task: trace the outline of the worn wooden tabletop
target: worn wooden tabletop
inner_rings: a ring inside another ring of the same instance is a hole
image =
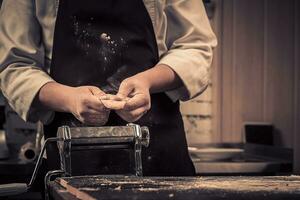
[[[286,200],[300,199],[300,176],[289,176],[249,177],[188,177],[145,177],[141,178],[128,176],[85,176],[83,177],[59,178],[51,183],[51,195],[56,199],[87,199],[91,200],[98,199],[120,199],[124,200],[131,199],[201,199],[209,200],[214,199],[249,199],[253,200],[268,199],[268,200],[275,199],[288,199]]]

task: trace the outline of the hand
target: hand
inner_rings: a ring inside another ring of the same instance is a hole
[[[109,116],[110,110],[105,107],[99,99],[98,97],[106,94],[98,88],[93,86],[82,86],[80,87],[74,88],[73,93],[73,95],[70,95],[71,100],[70,107],[70,112],[80,121],[85,124],[91,125],[95,125],[99,126],[104,125],[107,121]]]
[[[116,109],[116,113],[123,119],[128,122],[134,122],[141,118],[151,107],[151,99],[149,89],[150,87],[148,82],[144,79],[138,75],[135,75],[135,76],[125,79],[121,84],[117,95],[119,98],[124,100],[125,102],[124,106],[120,109]]]
[[[61,84],[54,81],[51,81],[42,86],[36,98],[36,105],[41,107],[41,109],[47,109],[60,112],[65,112],[72,113],[77,119],[83,123],[90,125],[96,125],[100,126],[105,124],[107,121],[109,116],[110,110],[106,108],[99,99],[99,96],[106,94],[98,88],[94,86],[90,86],[72,87]]]

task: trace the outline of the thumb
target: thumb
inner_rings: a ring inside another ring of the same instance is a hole
[[[122,97],[120,98],[125,98],[129,96],[129,94],[133,92],[134,90],[134,86],[131,82],[126,79],[125,80],[121,82],[118,93],[117,92],[117,96]]]
[[[89,86],[88,88],[93,95],[104,95],[105,93],[99,88],[95,86]]]

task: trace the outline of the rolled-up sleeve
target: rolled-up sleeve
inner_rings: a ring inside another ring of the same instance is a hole
[[[175,101],[179,99],[184,101],[195,97],[202,93],[206,88],[209,82],[209,73],[213,55],[213,49],[217,44],[217,40],[212,30],[208,20],[204,6],[201,0],[169,0],[166,5],[165,12],[167,20],[167,28],[166,43],[168,50],[161,57],[159,64],[165,64],[172,68],[181,79],[184,85],[180,88],[167,92],[168,96]]]
[[[26,121],[30,121],[34,122],[38,120],[45,122],[49,120],[53,114],[51,111],[35,108],[32,103],[36,95],[42,86],[48,82],[53,81],[47,73],[43,70],[45,57],[44,52],[44,48],[42,43],[41,28],[35,16],[35,12],[34,1],[14,0],[4,0],[2,6],[0,13],[0,81],[2,93],[6,98],[10,106],[18,113],[20,117]]]

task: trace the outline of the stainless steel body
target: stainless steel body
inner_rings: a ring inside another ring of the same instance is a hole
[[[141,154],[142,146],[148,147],[149,143],[150,136],[149,135],[149,131],[147,127],[141,127],[135,124],[127,124],[127,126],[103,127],[69,127],[67,126],[59,127],[57,133],[57,138],[59,138],[58,147],[60,156],[61,164],[61,170],[65,171],[65,176],[72,176],[71,157],[71,151],[75,150],[98,149],[107,149],[132,148],[134,152],[135,158],[135,176],[142,176],[142,161]]]

